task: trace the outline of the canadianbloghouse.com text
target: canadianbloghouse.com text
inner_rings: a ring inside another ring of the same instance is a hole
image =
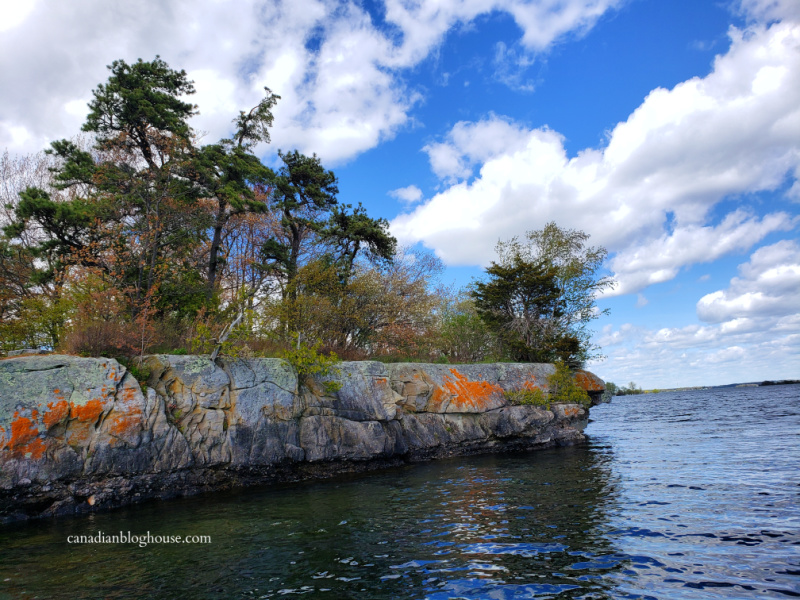
[[[67,537],[67,544],[134,544],[140,547],[145,547],[151,544],[211,544],[211,537],[206,535],[189,535],[185,536],[177,535],[152,535],[149,531],[144,534],[133,534],[130,532],[121,532],[113,534],[107,534],[99,530],[97,533],[89,535],[71,535]]]

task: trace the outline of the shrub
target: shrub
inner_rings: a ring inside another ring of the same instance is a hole
[[[551,402],[548,395],[538,388],[526,389],[510,391],[506,391],[504,395],[513,405],[524,405],[541,406],[549,410]]]
[[[548,381],[550,388],[551,401],[555,403],[574,403],[587,407],[591,405],[591,400],[587,392],[582,388],[576,384],[571,371],[565,363],[560,361],[555,363],[556,372],[548,377]]]
[[[338,375],[341,371],[335,366],[340,362],[336,353],[332,352],[328,355],[319,352],[321,341],[309,346],[299,342],[299,335],[294,333],[293,338],[294,342],[291,348],[282,352],[281,357],[287,361],[293,367],[297,374],[299,383],[304,386],[309,378],[316,376],[323,377]],[[323,381],[323,387],[327,393],[333,393],[340,390],[342,386],[341,382],[335,381]]]
[[[146,394],[147,392],[147,385],[151,372],[150,368],[146,365],[138,358],[130,358],[123,356],[119,356],[115,359],[127,369],[130,374],[134,377],[140,385],[142,392]]]
[[[555,403],[574,403],[588,408],[591,404],[591,400],[587,392],[575,383],[572,373],[567,365],[562,362],[555,362],[555,373],[548,377],[549,393],[544,392],[538,388],[527,388],[519,390],[507,391],[503,394],[513,405],[525,405],[542,406],[549,410],[551,405]]]

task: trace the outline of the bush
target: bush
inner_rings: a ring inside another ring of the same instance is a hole
[[[281,357],[287,361],[293,367],[297,374],[299,383],[303,385],[307,384],[308,379],[315,376],[324,377],[341,374],[336,365],[340,362],[337,355],[333,352],[326,356],[318,351],[322,342],[317,342],[311,346],[299,342],[299,337],[296,333],[293,337],[294,342],[291,348],[282,352]],[[323,386],[327,393],[333,393],[342,388],[341,382],[333,381],[324,381]]]
[[[130,374],[134,377],[140,385],[142,392],[146,394],[147,390],[147,385],[151,372],[150,368],[146,365],[138,358],[131,358],[123,356],[117,356],[116,360],[127,369]]]
[[[521,405],[542,406],[549,411],[551,402],[548,395],[538,388],[532,388],[530,389],[525,389],[505,392],[504,395],[513,405]]]
[[[552,403],[573,403],[588,407],[591,405],[591,400],[587,392],[582,388],[576,384],[571,371],[565,363],[560,361],[555,363],[556,372],[547,378],[550,388],[550,395]]]
[[[549,410],[551,405],[557,403],[571,403],[587,407],[591,406],[591,400],[587,392],[575,383],[572,372],[564,362],[555,362],[556,371],[548,377],[549,394],[538,388],[527,388],[519,390],[507,391],[503,394],[513,405],[524,405],[541,406]]]

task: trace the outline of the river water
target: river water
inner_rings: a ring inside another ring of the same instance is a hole
[[[519,598],[592,599],[607,598],[688,599],[800,597],[800,385],[620,396],[610,404],[593,408],[587,445],[518,454],[460,458],[317,482],[306,482],[149,504],[97,515],[0,527],[0,598],[290,598],[300,595],[310,598],[514,599]],[[67,544],[67,536],[98,534],[210,535],[211,544]]]

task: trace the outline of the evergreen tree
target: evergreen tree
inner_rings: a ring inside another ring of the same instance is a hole
[[[551,362],[558,357],[555,346],[559,336],[556,324],[563,314],[563,303],[558,294],[555,269],[544,264],[527,262],[517,255],[503,265],[494,263],[486,270],[491,279],[487,282],[477,282],[472,294],[478,313],[487,325],[497,334],[508,357],[516,361],[529,362]]]
[[[497,331],[510,355],[517,360],[534,360],[538,362],[549,362],[558,359],[573,367],[580,366],[595,354],[587,324],[599,316],[595,303],[598,294],[613,284],[611,278],[597,276],[608,253],[603,247],[587,247],[588,234],[577,230],[563,229],[551,222],[541,230],[527,232],[525,243],[513,238],[507,242],[499,242],[497,248],[499,261],[486,270],[493,279],[487,284],[478,284],[475,297],[477,306],[484,321]]]

